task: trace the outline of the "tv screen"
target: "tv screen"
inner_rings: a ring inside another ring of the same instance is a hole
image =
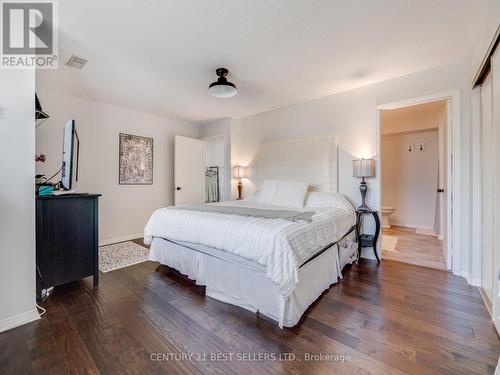
[[[78,169],[79,147],[79,141],[74,119],[66,122],[64,129],[63,142],[63,157],[62,164],[61,185],[63,189],[68,190],[74,189],[78,180]]]

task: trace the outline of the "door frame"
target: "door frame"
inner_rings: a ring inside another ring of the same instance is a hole
[[[460,167],[462,154],[461,155],[460,114],[460,90],[455,90],[409,99],[383,104],[376,106],[376,153],[378,160],[376,170],[378,177],[378,201],[380,206],[382,206],[382,147],[381,114],[382,110],[388,110],[445,100],[448,108],[447,129],[447,187],[447,230],[446,253],[446,260],[447,269],[453,272],[453,274],[462,276],[461,267],[461,236],[460,232],[461,210],[461,171]],[[380,257],[383,253],[380,249]],[[452,198],[457,196],[457,200]]]

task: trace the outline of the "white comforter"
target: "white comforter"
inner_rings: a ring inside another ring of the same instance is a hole
[[[280,292],[285,298],[289,296],[298,281],[298,269],[301,264],[325,246],[340,239],[354,223],[354,210],[346,199],[339,199],[335,207],[319,208],[306,207],[301,210],[316,212],[311,222],[292,222],[281,219],[269,219],[231,215],[164,208],[156,210],[145,227],[145,243],[150,244],[154,236],[175,241],[200,244],[229,252],[266,266],[266,276],[279,287]],[[237,205],[259,208],[273,209],[283,209],[285,208],[247,201],[230,201],[218,203],[232,206]]]

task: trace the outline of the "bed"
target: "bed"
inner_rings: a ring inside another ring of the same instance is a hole
[[[327,289],[342,277],[342,268],[357,259],[357,248],[354,239],[355,210],[346,198],[336,192],[336,144],[333,137],[320,137],[312,139],[290,141],[261,146],[254,162],[252,175],[261,190],[247,200],[222,202],[217,204],[162,208],[154,212],[145,229],[145,242],[151,245],[149,259],[171,267],[186,275],[200,285],[204,285],[207,296],[265,315],[277,321],[280,327],[296,325],[307,308]],[[290,162],[300,169],[291,169]]]

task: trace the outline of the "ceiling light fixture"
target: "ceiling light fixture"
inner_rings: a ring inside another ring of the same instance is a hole
[[[85,66],[88,61],[88,60],[82,58],[74,55],[72,55],[66,63],[67,66],[72,67],[77,69],[81,69]]]
[[[214,82],[209,85],[208,92],[211,96],[218,98],[229,98],[234,96],[237,94],[237,90],[236,85],[226,80],[226,77],[228,73],[228,69],[223,68],[216,69],[216,73],[219,78]]]

